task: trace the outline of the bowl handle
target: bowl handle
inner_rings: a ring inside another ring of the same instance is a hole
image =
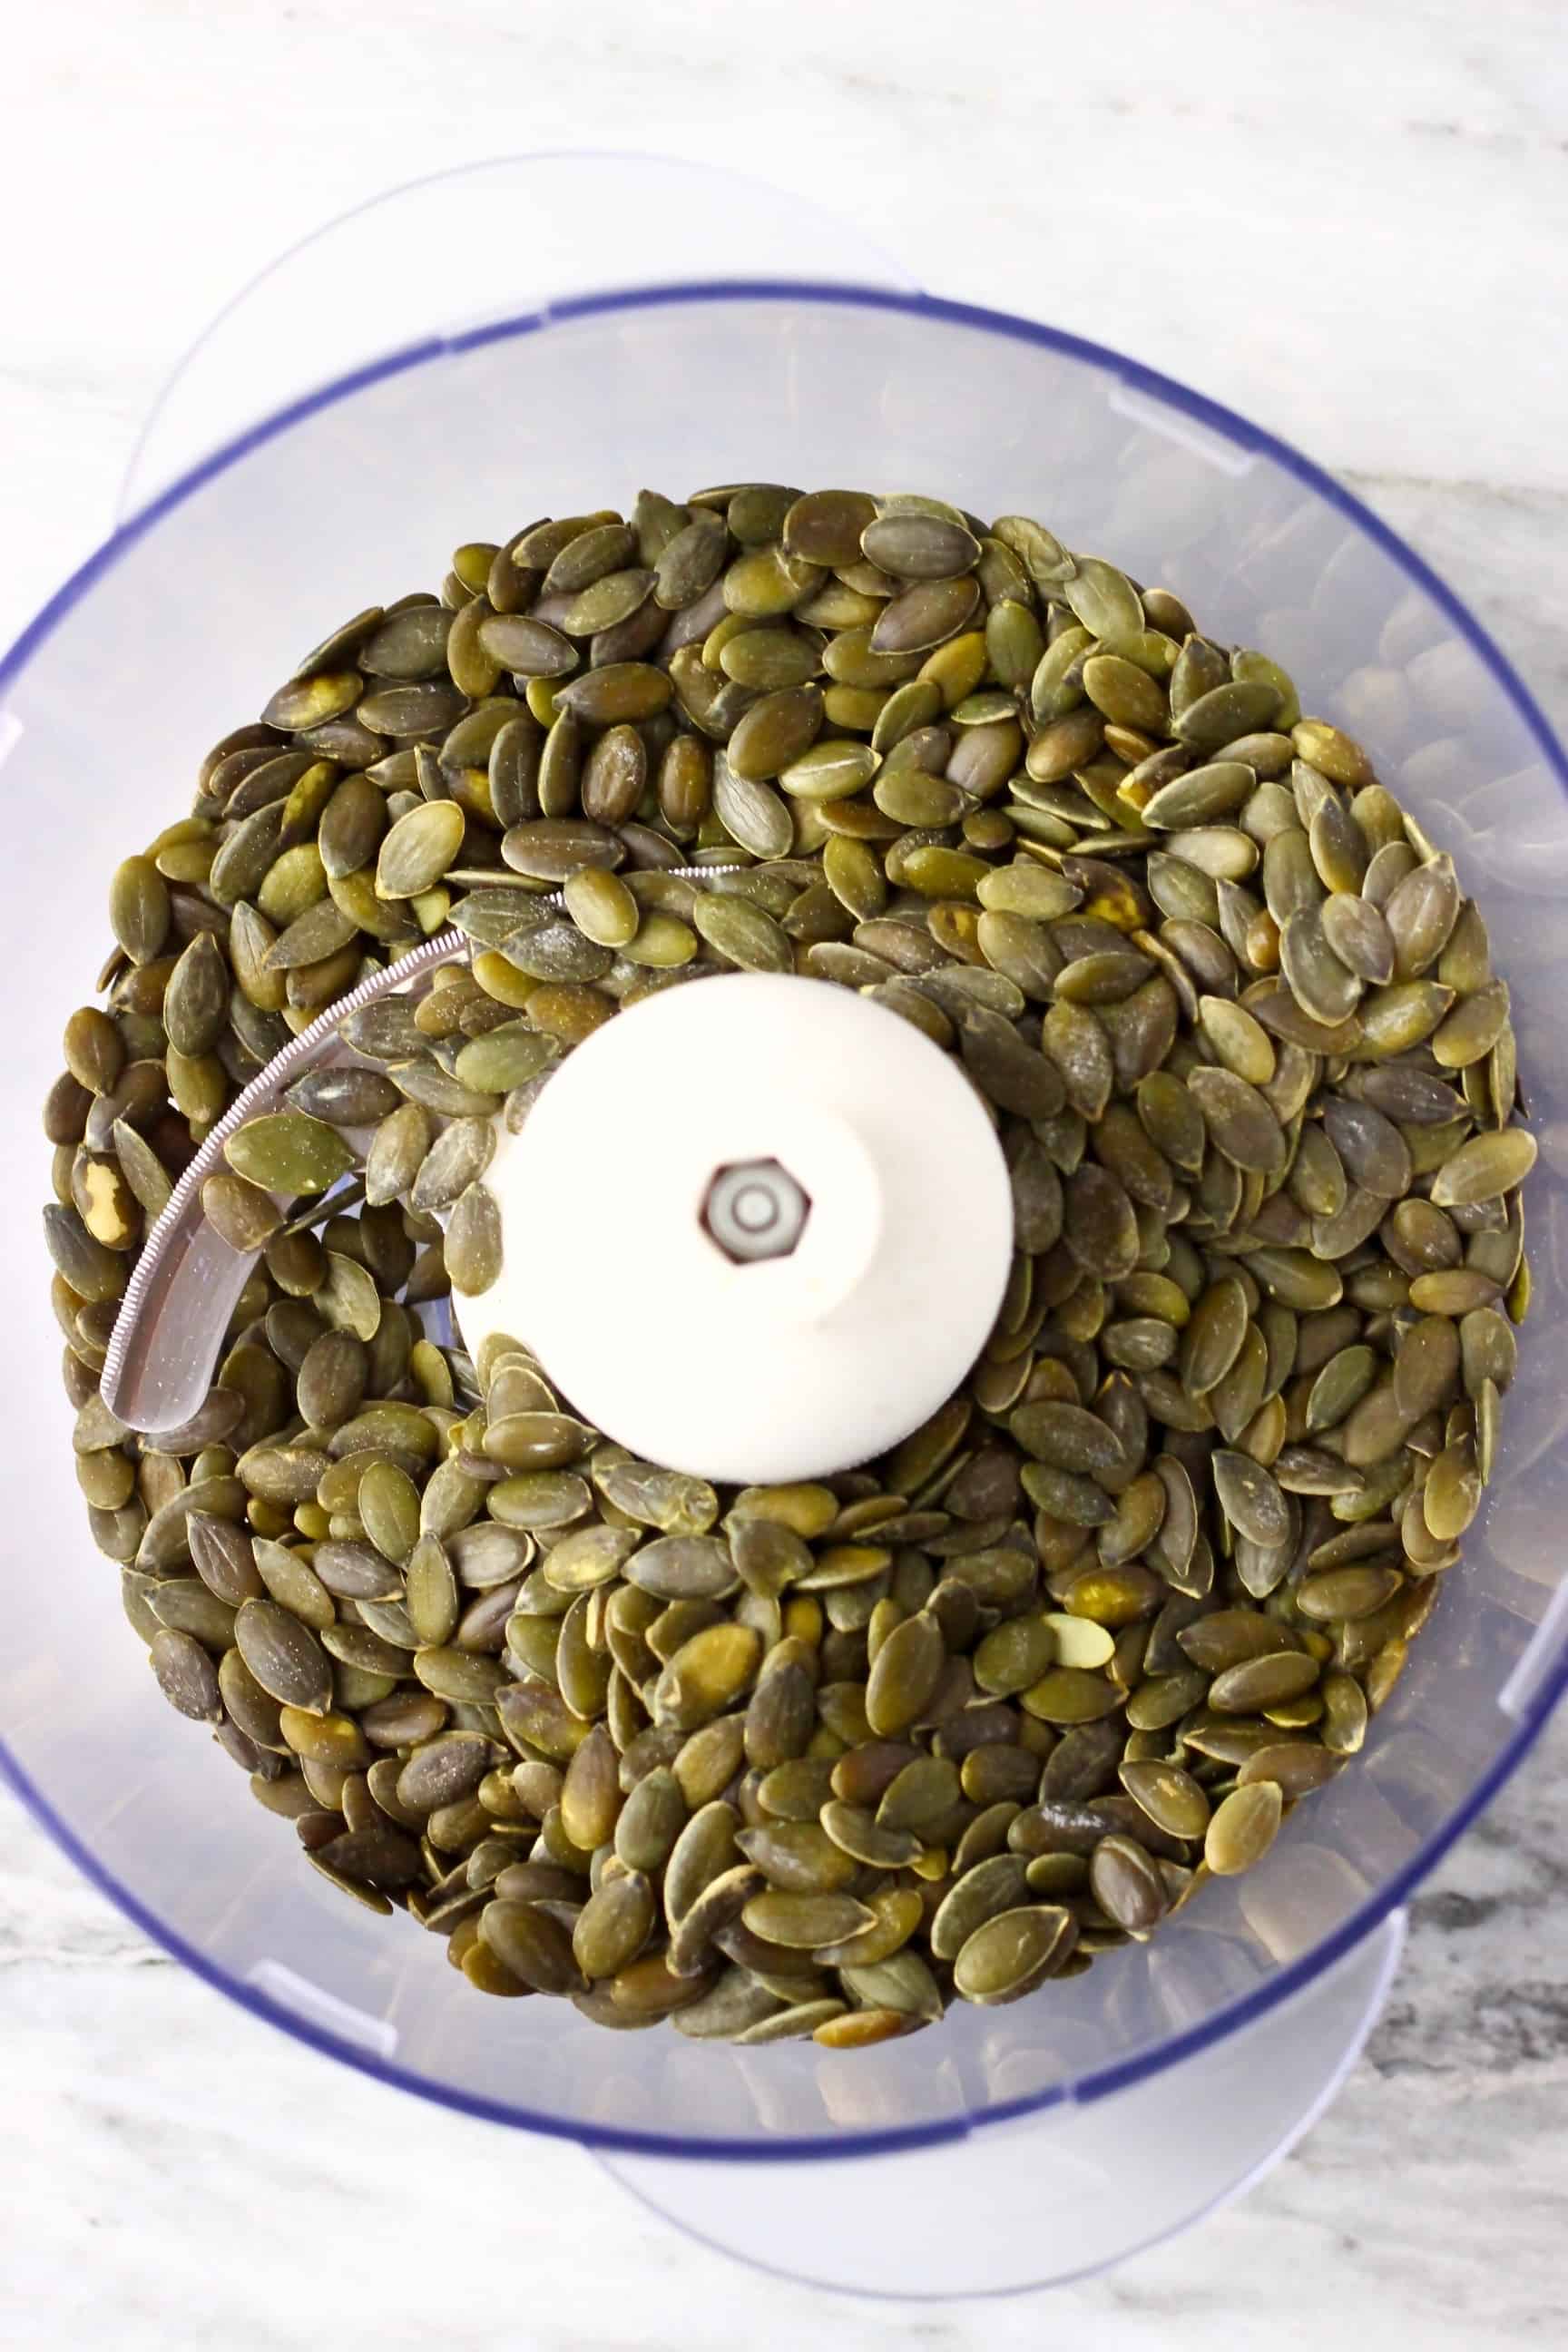
[[[115,521],[122,523],[185,470],[245,429],[389,352],[461,335],[585,297],[649,286],[805,278],[919,291],[907,268],[860,229],[801,194],[702,163],[652,153],[563,152],[500,158],[441,173],[384,192],[324,225],[281,255],[231,299],[174,368],[148,414],[120,489]]]
[[[839,2291],[906,2298],[948,2298],[1013,2293],[1091,2275],[1184,2229],[1247,2190],[1288,2154],[1339,2093],[1381,2011],[1405,1942],[1405,1915],[1395,1910],[1329,1969],[1280,2005],[1175,2063],[1087,2101],[1074,2098],[910,2152],[814,2161],[767,2159],[723,2164],[604,2151],[603,2167],[642,2202],[702,2242],[761,2268]],[[863,2053],[820,2059],[852,2068]]]

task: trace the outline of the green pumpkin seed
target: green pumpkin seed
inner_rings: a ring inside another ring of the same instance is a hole
[[[745,1906],[741,1916],[747,1929],[765,1942],[790,1950],[814,1950],[865,1932],[876,1924],[876,1915],[849,1895],[831,1893],[802,1894],[770,1891],[754,1895]]]
[[[298,1111],[266,1114],[248,1121],[225,1141],[225,1155],[235,1172],[263,1191],[312,1195],[328,1190],[354,1165],[353,1152],[335,1130],[321,1120]]]
[[[1500,1199],[1521,1182],[1534,1166],[1538,1150],[1535,1139],[1526,1129],[1513,1127],[1477,1137],[1463,1145],[1448,1159],[1434,1179],[1430,1197],[1436,1206],[1468,1205]]]
[[[151,1643],[149,1659],[161,1691],[176,1711],[194,1720],[215,1722],[222,1717],[223,1706],[216,1670],[202,1643],[185,1631],[158,1630]]]
[[[1095,1900],[1114,1926],[1136,1937],[1145,1937],[1157,1924],[1166,1907],[1167,1896],[1157,1863],[1131,1838],[1113,1834],[1100,1841],[1090,1863],[1089,1887]]]
[[[1269,1177],[1282,1175],[1287,1163],[1287,1146],[1281,1127],[1264,1096],[1229,1070],[1199,1066],[1189,1075],[1188,1088],[1203,1116],[1214,1146],[1235,1166]]]
[[[889,1738],[916,1722],[933,1695],[945,1661],[945,1647],[937,1621],[921,1612],[894,1630],[879,1650],[871,1669],[866,1701],[868,1720],[875,1736]]]
[[[1039,1720],[1062,1727],[1093,1723],[1119,1709],[1123,1696],[1100,1674],[1080,1668],[1057,1666],[1022,1695],[1022,1703],[1026,1712]]]
[[[1443,1068],[1466,1070],[1493,1050],[1507,1031],[1510,998],[1506,983],[1499,981],[1487,983],[1464,998],[1439,1023],[1431,1040],[1433,1055]]]
[[[1124,1789],[1147,1817],[1170,1835],[1189,1840],[1204,1836],[1210,1816],[1210,1802],[1202,1786],[1177,1764],[1139,1760],[1121,1764],[1119,1776]]]
[[[219,1171],[204,1182],[201,1196],[203,1212],[208,1223],[231,1249],[244,1255],[260,1249],[282,1223],[282,1215],[269,1193],[229,1172]]]
[[[499,1277],[502,1261],[502,1230],[499,1205],[483,1182],[475,1181],[460,1195],[452,1211],[445,1239],[445,1259],[453,1286],[466,1296],[479,1295],[491,1286]]]
[[[1254,1866],[1268,1851],[1277,1833],[1282,1813],[1282,1792],[1278,1781],[1260,1780],[1235,1790],[1222,1801],[1210,1821],[1205,1836],[1204,1857],[1209,1870],[1216,1875],[1237,1875]]]
[[[1326,1675],[1323,1684],[1324,1713],[1321,1726],[1324,1746],[1333,1755],[1343,1756],[1357,1752],[1364,1740],[1369,1711],[1363,1687],[1349,1674],[1338,1673]]]
[[[1077,1940],[1077,1924],[1072,1913],[1054,1905],[1022,1906],[996,1914],[972,1933],[954,1960],[954,1984],[963,1998],[988,2007],[1020,1999],[1061,1968]]]
[[[1292,1652],[1278,1652],[1242,1661],[1220,1673],[1210,1686],[1207,1705],[1224,1714],[1253,1714],[1282,1705],[1310,1690],[1319,1675],[1318,1663],[1310,1656]]]
[[[236,1622],[236,1643],[244,1664],[261,1689],[281,1704],[315,1715],[326,1713],[333,1688],[331,1664],[310,1629],[273,1601],[251,1600],[242,1604]]]
[[[693,908],[693,922],[700,936],[720,955],[741,969],[754,971],[788,972],[794,970],[794,954],[787,933],[760,908],[748,905],[744,900],[703,895]]]

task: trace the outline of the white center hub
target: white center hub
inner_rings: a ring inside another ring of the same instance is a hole
[[[1000,1308],[1013,1247],[1011,1188],[992,1122],[960,1068],[902,1018],[837,986],[790,978],[737,974],[675,988],[616,1016],[570,1055],[544,1087],[520,1136],[503,1136],[487,1178],[502,1209],[505,1269],[490,1292],[453,1301],[470,1352],[493,1330],[524,1340],[582,1417],[649,1460],[720,1480],[772,1481],[823,1475],[870,1458],[900,1441],[964,1380]]]

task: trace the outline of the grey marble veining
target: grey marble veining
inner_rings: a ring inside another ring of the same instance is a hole
[[[1568,362],[1568,61],[1558,0],[1274,0],[1264,9],[1130,0],[1111,16],[978,0],[956,15],[891,0],[719,12],[709,0],[605,0],[575,14],[527,0],[378,0],[372,42],[363,0],[194,13],[179,0],[86,0],[7,28],[7,136],[0,150],[0,643],[102,535],[141,416],[172,360],[231,292],[285,244],[379,184],[524,145],[661,146],[757,172],[839,210],[938,291],[1042,315],[1136,353],[1282,431],[1339,472],[1473,604],[1560,729],[1568,729],[1568,476],[1561,415]],[[85,1885],[7,1795],[0,1801],[0,2348],[15,2352],[90,2343],[110,2352],[312,2352],[335,2340],[408,2352],[516,2339],[536,2352],[1016,2352],[1086,2342],[1105,2352],[1319,2352],[1349,2340],[1404,2352],[1531,2352],[1568,2341],[1568,1720],[1418,1894],[1393,2000],[1342,2095],[1289,2159],[1244,2202],[1099,2282],[982,2307],[868,2305],[749,2278],[629,2201],[583,2152],[418,2106],[263,2028],[184,1973]],[[267,127],[268,172],[236,163],[237,109]]]

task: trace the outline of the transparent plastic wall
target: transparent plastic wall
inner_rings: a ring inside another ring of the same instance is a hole
[[[452,347],[427,347],[263,433],[132,526],[42,619],[0,673],[13,972],[8,1112],[0,1139],[5,1196],[7,1627],[0,1664],[0,1726],[18,1782],[88,1867],[181,1955],[261,2011],[401,2082],[512,2120],[633,2146],[700,2153],[845,2153],[957,2131],[974,2119],[1112,2087],[1230,2029],[1340,1954],[1397,1899],[1510,1766],[1563,1680],[1563,1612],[1549,1624],[1568,1520],[1568,1370],[1562,1016],[1568,809],[1551,743],[1498,657],[1371,519],[1263,438],[1124,364],[1017,322],[900,297],[778,287],[665,291],[585,304]],[[753,476],[936,491],[983,512],[1037,512],[1067,541],[1178,590],[1211,633],[1274,652],[1300,679],[1306,706],[1366,738],[1386,781],[1462,863],[1514,990],[1522,1064],[1547,1148],[1528,1192],[1536,1293],[1494,1493],[1360,1763],[1301,1809],[1254,1875],[1213,1885],[1157,1937],[1003,2011],[956,2010],[941,2032],[850,2055],[788,2046],[731,2053],[662,2032],[610,2038],[560,2003],[480,2001],[451,1972],[440,1939],[359,1912],[304,1867],[288,1826],[261,1812],[224,1756],[161,1701],[120,1610],[115,1568],[93,1550],[73,1482],[46,1260],[29,1204],[47,1194],[47,1161],[35,1108],[58,1069],[60,1023],[87,994],[108,943],[103,896],[113,864],[184,809],[205,744],[255,711],[307,646],[353,610],[437,582],[455,541],[511,533],[539,515]]]

